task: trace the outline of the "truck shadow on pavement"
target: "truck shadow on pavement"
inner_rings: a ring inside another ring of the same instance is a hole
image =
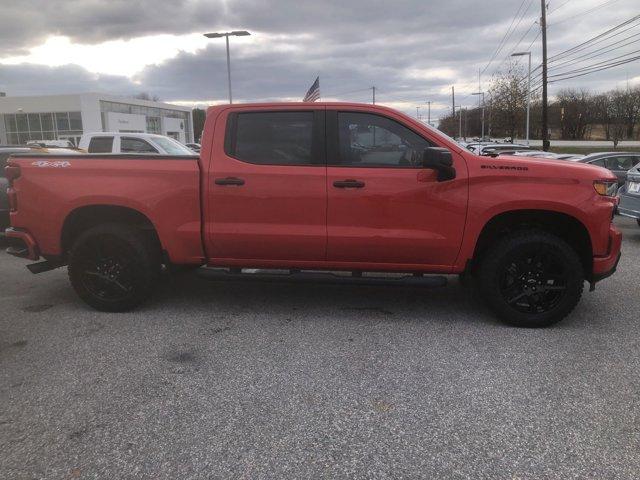
[[[475,295],[472,288],[463,287],[455,276],[448,277],[448,283],[445,287],[381,286],[342,284],[318,284],[310,283],[228,280],[223,281],[202,279],[191,273],[182,273],[165,280],[152,300],[143,309],[178,310],[184,314],[207,312],[220,316],[244,314],[270,315],[303,321],[308,319],[337,318],[392,322],[436,322],[449,323],[464,322],[501,324]]]

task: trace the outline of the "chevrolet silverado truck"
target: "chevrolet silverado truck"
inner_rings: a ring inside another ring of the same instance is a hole
[[[221,270],[234,277],[273,269],[296,276],[321,271],[350,278],[364,278],[382,272],[404,273],[408,279],[458,274],[476,284],[485,300],[501,319],[518,326],[539,327],[553,324],[568,315],[580,300],[585,280],[593,285],[614,272],[620,257],[621,234],[611,222],[616,204],[617,177],[602,167],[554,160],[503,156],[495,158],[477,156],[440,132],[397,111],[380,106],[346,103],[272,103],[216,106],[208,109],[200,156],[167,156],[86,154],[54,159],[30,154],[11,157],[6,168],[12,225],[5,233],[19,242],[8,253],[39,262],[27,266],[34,274],[67,265],[70,282],[81,299],[100,311],[123,311],[134,308],[149,297],[162,272],[177,266]]]

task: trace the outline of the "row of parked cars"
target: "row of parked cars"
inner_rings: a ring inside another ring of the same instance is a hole
[[[479,155],[495,157],[506,155],[520,157],[545,158],[578,162],[590,164],[606,168],[616,175],[619,187],[618,194],[619,201],[618,214],[636,219],[640,227],[640,152],[601,152],[585,155],[553,153],[534,149],[527,145],[517,144],[508,142],[476,141],[471,143],[463,142],[458,142],[469,150]]]

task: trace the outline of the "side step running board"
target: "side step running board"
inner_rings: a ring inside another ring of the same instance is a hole
[[[50,261],[43,261],[41,262],[34,263],[27,265],[27,268],[31,273],[36,274],[43,273],[64,266],[64,264],[62,263]]]
[[[401,286],[415,286],[433,288],[447,286],[447,280],[445,276],[433,275],[425,276],[408,274],[400,276],[360,276],[360,272],[355,272],[351,275],[333,273],[329,272],[308,272],[293,270],[286,270],[282,271],[245,269],[246,273],[233,269],[202,267],[197,270],[198,276],[210,280],[232,280],[282,282],[296,282],[338,284],[373,285],[390,286],[394,285]]]

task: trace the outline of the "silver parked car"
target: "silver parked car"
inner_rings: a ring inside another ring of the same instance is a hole
[[[623,216],[635,218],[640,226],[640,163],[627,172],[627,178],[625,183],[619,190],[618,194],[619,200],[618,213]]]
[[[621,186],[625,183],[627,175],[627,171],[638,164],[640,161],[640,152],[603,152],[601,153],[594,153],[586,156],[578,161],[583,163],[587,163],[603,167],[608,169],[617,176],[619,186]]]

